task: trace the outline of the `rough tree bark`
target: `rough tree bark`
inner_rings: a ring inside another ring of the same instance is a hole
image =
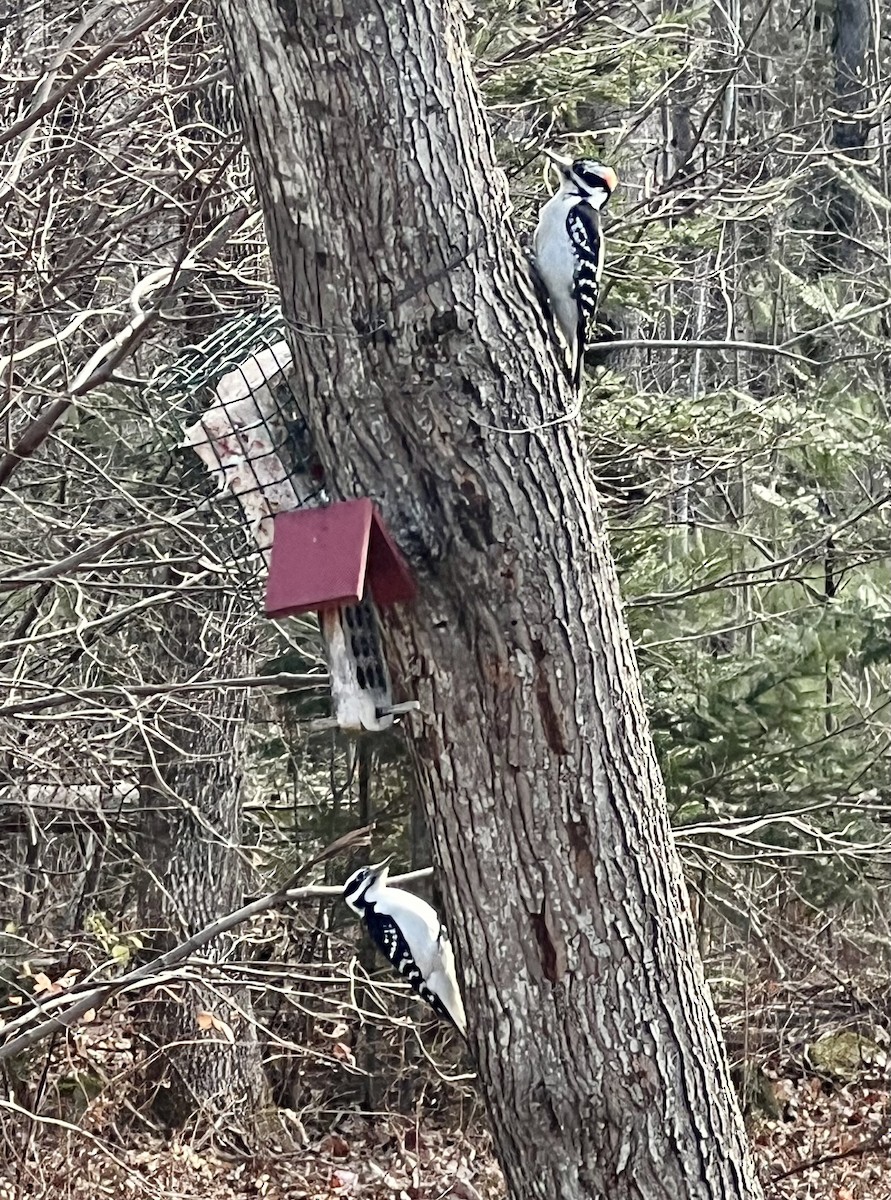
[[[749,1200],[760,1195],[728,1076],[721,1038],[701,969],[612,563],[575,425],[553,418],[572,404],[544,344],[508,221],[508,200],[472,78],[458,14],[450,0],[216,0],[266,213],[268,233],[313,430],[334,494],[375,496],[419,578],[421,596],[412,610],[387,616],[388,651],[395,679],[423,708],[407,725],[462,966],[475,1055],[501,1161],[514,1198],[631,1200]]]
[[[140,918],[144,928],[160,930],[152,949],[162,952],[244,903],[244,873],[240,853],[242,766],[246,692],[233,691],[163,707],[147,732],[147,764],[141,774],[140,789],[146,815],[139,846],[141,860],[146,869],[140,894]],[[166,1126],[176,1127],[197,1116],[214,1123],[219,1138],[241,1144],[262,1129],[271,1102],[248,990],[209,986],[197,981],[180,990],[165,986],[145,1008],[140,1030],[149,1051],[146,1070],[153,1111]],[[185,666],[195,675],[203,669],[235,674],[248,670],[249,648],[224,603],[208,594],[204,616],[186,603],[170,608],[156,653],[159,677],[177,678]],[[207,946],[207,958],[216,963],[231,957],[235,948],[232,937],[219,937]]]

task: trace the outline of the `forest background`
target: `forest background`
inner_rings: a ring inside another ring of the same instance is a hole
[[[879,3],[493,4],[468,11],[467,31],[522,238],[549,190],[539,147],[596,155],[616,166],[623,184],[610,207],[601,335],[579,415],[600,487],[701,944],[738,1084],[774,1195],[866,1200],[886,1195],[887,1090],[889,617],[888,428],[891,255],[889,35]],[[373,853],[395,851],[408,870],[429,865],[428,839],[399,732],[354,742],[327,728],[326,668],[313,622],[262,622],[258,578],[233,506],[215,495],[183,436],[221,374],[274,334],[276,294],[258,205],[210,6],[191,4],[8,4],[3,15],[3,396],[0,761],[2,1018],[14,1034],[37,1026],[32,1004],[136,965],[245,900],[283,885],[296,867],[349,830],[374,824]],[[496,1194],[498,1185],[466,1061],[389,980],[334,897],[317,894],[240,926],[215,946],[87,1011],[71,1035],[46,1037],[4,1064],[5,1194],[43,1196],[66,1180],[156,1194],[270,1194],[305,1177],[307,1193],[454,1187]],[[232,1156],[260,1141],[253,1116],[277,1111],[266,1183]],[[251,1120],[235,1119],[230,1104],[198,1105],[224,1078],[253,1098]],[[362,846],[314,875],[332,886],[371,851]],[[199,1106],[203,1121],[166,1136]],[[233,1006],[253,1033],[233,1035]]]

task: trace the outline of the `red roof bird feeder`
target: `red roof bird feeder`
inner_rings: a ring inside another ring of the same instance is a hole
[[[371,500],[362,498],[315,508],[303,508],[275,514],[272,552],[266,592],[266,614],[270,617],[283,617],[326,608],[360,603],[368,591],[380,607],[414,599],[416,586],[408,568]]]
[[[382,652],[376,607],[412,600],[416,593],[415,581],[371,500],[364,498],[318,507],[276,513],[265,606],[268,617],[284,617],[317,610],[327,650],[335,715],[338,725],[350,731],[379,730],[390,726],[396,713],[417,707],[416,702],[393,706],[388,672]]]

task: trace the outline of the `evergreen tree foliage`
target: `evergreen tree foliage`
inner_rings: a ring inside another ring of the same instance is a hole
[[[834,55],[837,39],[831,12],[737,4],[724,9],[664,4],[635,13],[611,4],[549,7],[493,4],[479,17],[476,47],[504,162],[514,176],[518,226],[529,229],[544,195],[540,145],[611,162],[624,184],[610,205],[602,348],[591,355],[582,417],[602,489],[672,810],[679,824],[816,810],[820,814],[799,829],[779,820],[768,825],[762,861],[796,869],[796,887],[824,896],[844,883],[862,895],[863,868],[855,850],[882,835],[878,801],[888,783],[889,593],[888,264],[887,152],[879,137],[855,165],[840,156]],[[842,255],[828,265],[821,249],[831,217],[830,179],[856,200],[857,224]],[[771,856],[771,847],[814,851],[821,832],[845,833],[854,853],[818,861]],[[887,121],[874,64],[889,60],[884,42],[863,69],[877,104],[875,130]]]

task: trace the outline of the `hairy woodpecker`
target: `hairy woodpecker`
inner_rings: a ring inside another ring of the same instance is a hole
[[[456,976],[453,951],[447,934],[434,909],[422,899],[406,891],[387,884],[389,858],[384,863],[359,869],[344,883],[343,898],[347,905],[364,920],[374,943],[409,984],[414,992],[466,1036],[466,1018]]]
[[[552,312],[570,351],[573,387],[579,387],[586,343],[596,309],[604,255],[600,212],[619,182],[614,169],[588,159],[568,160],[544,151],[561,174],[560,190],[542,207],[533,242],[534,265]]]

